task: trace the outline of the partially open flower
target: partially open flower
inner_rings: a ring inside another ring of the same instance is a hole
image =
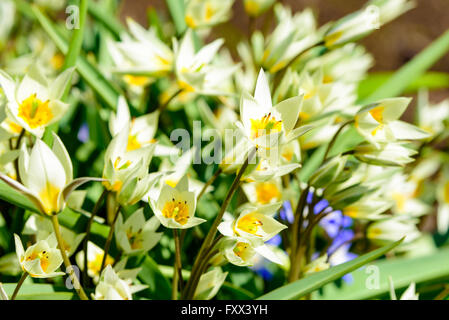
[[[141,253],[145,253],[153,248],[159,241],[162,235],[162,233],[155,232],[160,224],[159,220],[154,216],[146,222],[142,207],[136,211],[124,222],[121,214],[119,216],[115,226],[115,237],[119,248],[124,251],[125,254],[129,255]]]
[[[63,261],[61,253],[57,246],[57,240],[53,232],[47,239],[38,241],[37,243],[24,250],[21,240],[17,234],[14,234],[17,256],[22,269],[32,277],[39,278],[46,278],[64,275],[64,272],[55,272],[61,265]]]
[[[95,294],[92,295],[95,300],[132,300],[132,294],[133,292],[131,287],[125,280],[121,279],[110,265],[107,265],[101,275],[100,280],[95,290]]]
[[[213,298],[217,293],[221,287],[227,276],[228,272],[223,272],[220,267],[216,267],[208,272],[203,274],[200,278],[197,288],[194,295],[194,300],[209,300]]]
[[[163,225],[168,228],[181,229],[190,228],[206,221],[206,220],[200,218],[194,217],[196,206],[196,197],[195,193],[189,190],[188,179],[185,175],[176,185],[174,188],[166,184],[163,187],[157,200],[149,198],[149,202],[154,213],[161,223]]]
[[[100,275],[100,271],[103,258],[104,254],[104,250],[93,243],[93,242],[89,241],[87,245],[87,274],[93,279],[95,283],[99,281]],[[84,270],[84,251],[79,251],[76,256],[76,261],[81,270]],[[113,264],[115,260],[108,254],[106,258],[105,265],[106,267]]]
[[[54,134],[54,143],[51,150],[42,140],[37,139],[30,154],[23,143],[19,161],[19,174],[22,184],[16,181],[4,174],[0,172],[0,178],[18,191],[28,197],[42,214],[49,215],[57,214],[65,208],[66,201],[73,190],[82,184],[91,181],[99,181],[102,179],[90,178],[78,178],[73,180],[73,170],[71,161],[68,153],[59,137]]]
[[[185,13],[185,21],[188,27],[193,29],[206,27],[210,27],[217,24],[227,21],[229,18],[231,13],[230,10],[235,0],[188,0],[187,3]]]

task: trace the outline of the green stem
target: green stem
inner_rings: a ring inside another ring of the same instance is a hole
[[[11,297],[11,300],[15,300],[16,297],[23,283],[27,277],[28,275],[29,274],[25,271],[21,277],[17,285],[16,286],[14,291]]]
[[[248,156],[240,169],[231,186],[221,207],[220,211],[216,217],[198,253],[192,268],[192,274],[195,275],[190,278],[185,290],[185,295],[188,299],[193,291],[194,293],[198,284],[199,279],[201,275],[200,267],[202,263],[203,258],[210,248],[216,234],[218,225],[220,224],[224,214],[234,194],[240,185],[241,179],[249,164],[255,156],[257,148],[255,148],[249,151]],[[196,276],[197,272],[200,275]]]
[[[84,263],[83,274],[83,282],[84,286],[87,286],[88,276],[88,242],[90,238],[91,229],[94,219],[98,212],[104,199],[108,193],[108,189],[104,189],[102,193],[96,203],[91,213],[91,215],[88,221],[86,229],[86,235],[83,242]]]
[[[208,187],[215,181],[222,172],[222,168],[219,168],[214,174],[206,183],[203,187],[198,196],[197,197],[197,202],[199,201],[202,196],[205,192]]]
[[[166,108],[167,108],[171,101],[175,98],[184,91],[182,90],[184,89],[179,89],[164,103],[160,105],[158,109],[161,115]]]
[[[105,244],[104,253],[102,260],[100,271],[99,273],[101,274],[105,266],[106,261],[110,247],[111,244],[114,231],[115,224],[119,214],[121,207],[121,205],[118,205],[115,215],[111,224],[107,239]]]
[[[325,153],[323,158],[323,162],[327,160],[327,157],[335,142],[339,135],[346,126],[354,122],[353,118],[352,120],[347,121],[342,124],[334,135],[332,139],[328,145]]]
[[[63,240],[60,232],[60,228],[57,215],[51,215],[51,219],[56,237],[58,244],[58,246],[62,256],[66,270],[68,270],[70,278],[71,278],[73,286],[75,289],[78,295],[81,300],[89,300],[82,287],[76,275],[64,248],[63,244]]]
[[[175,244],[175,253],[174,272],[172,282],[172,300],[177,300],[178,298],[178,283],[183,281],[182,280],[182,269],[180,245],[180,241],[179,234],[177,229],[173,229],[173,233]],[[182,283],[180,286],[180,292],[182,289]]]
[[[446,285],[443,291],[438,294],[435,298],[434,300],[444,300],[449,294],[449,285]]]

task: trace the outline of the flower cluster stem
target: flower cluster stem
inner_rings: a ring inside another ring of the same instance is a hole
[[[27,272],[24,272],[21,277],[15,288],[15,289],[11,297],[11,300],[15,300],[16,297],[22,285],[26,278],[27,278],[28,274]]]

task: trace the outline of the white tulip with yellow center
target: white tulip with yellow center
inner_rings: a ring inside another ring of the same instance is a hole
[[[115,237],[118,247],[127,255],[132,255],[141,253],[145,253],[152,249],[157,244],[161,238],[162,234],[157,232],[156,231],[160,224],[159,220],[154,216],[150,219],[146,221],[143,211],[143,208],[136,210],[124,223],[122,215],[119,215],[115,227]]]
[[[244,7],[247,14],[252,17],[256,17],[260,15],[270,8],[275,2],[275,0],[244,0]]]
[[[46,239],[49,235],[53,233],[53,225],[49,219],[41,215],[33,214],[28,219],[24,227],[23,234],[26,235],[34,235],[37,241]],[[76,233],[69,229],[64,227],[60,227],[63,242],[63,246],[66,252],[69,257],[74,254],[74,253],[80,244],[86,233]]]
[[[102,261],[104,254],[104,250],[93,243],[89,240],[87,248],[87,274],[93,279],[96,284],[100,277],[100,272]],[[84,270],[84,251],[79,251],[75,257],[77,264],[81,270]],[[105,266],[112,265],[114,264],[114,259],[108,254],[105,262]]]
[[[27,73],[18,84],[6,73],[0,70],[0,85],[3,89],[8,101],[6,110],[8,118],[16,124],[39,138],[42,137],[46,127],[60,120],[68,108],[69,105],[60,100],[73,73],[73,68],[67,70],[60,74],[54,81],[50,82],[46,78],[43,73],[37,65],[32,65]]]
[[[381,215],[393,206],[394,202],[386,198],[382,195],[377,193],[372,195],[366,196],[359,200],[345,207],[342,211],[343,214],[351,218],[356,219],[377,220],[382,219],[388,217],[385,215]]]
[[[325,254],[322,256],[317,258],[304,267],[304,273],[305,275],[309,275],[317,272],[329,269],[330,265],[327,254]]]
[[[280,178],[276,178],[268,181],[258,182],[246,183],[242,185],[242,188],[249,201],[254,204],[261,205],[274,204],[272,203],[280,202],[283,198],[283,192],[284,192]]]
[[[185,21],[188,27],[193,29],[209,27],[226,21],[230,18],[231,12],[231,8],[235,0],[187,0],[185,12]]]
[[[177,229],[184,229],[193,227],[207,221],[205,220],[194,216],[196,208],[196,197],[195,193],[189,190],[189,185],[187,176],[184,176],[176,185],[174,188],[167,184],[163,185],[160,194],[157,199],[150,198],[149,201],[151,207],[154,213],[161,223],[163,225],[168,228]]]
[[[128,151],[129,137],[129,124],[125,124],[119,133],[113,138],[108,147],[105,154],[105,164],[102,177],[106,180],[102,184],[110,191],[115,192],[117,201],[123,205],[133,204],[142,199],[142,198],[156,181],[159,174],[149,174],[148,170],[155,148],[155,144],[150,144],[137,149]]]
[[[377,221],[369,225],[367,229],[367,238],[373,242],[379,245],[383,245],[400,240],[401,238],[405,237],[404,244],[409,243],[417,239],[421,234],[416,225],[419,221],[415,219],[411,219],[407,217],[389,217],[389,218]]]
[[[405,143],[393,142],[391,143],[378,143],[378,148],[374,145],[367,143],[359,145],[353,150],[355,151],[354,156],[360,161],[375,165],[392,166],[403,166],[414,161],[413,155],[417,154],[417,151],[408,147]]]
[[[287,262],[283,256],[272,246],[262,243],[255,243],[244,238],[234,237],[226,237],[221,241],[220,248],[220,254],[222,254],[228,262],[238,266],[253,266],[259,259],[259,254],[268,260],[282,266]]]
[[[27,272],[31,277],[40,278],[46,278],[64,275],[64,272],[55,272],[61,266],[63,259],[60,251],[57,247],[57,242],[55,234],[53,232],[47,239],[38,241],[37,243],[24,250],[20,237],[16,234],[14,234],[17,257],[24,272]]]
[[[225,236],[230,237],[236,237],[243,238],[260,245],[269,240],[281,231],[287,227],[273,218],[283,203],[277,203],[259,206],[248,205],[236,219],[223,221],[218,227],[218,231]]]
[[[244,93],[241,98],[240,107],[241,122],[237,124],[245,134],[248,140],[257,147],[268,149],[278,146],[279,142],[286,143],[296,138],[303,133],[300,128],[294,129],[298,118],[302,102],[302,96],[295,97],[282,101],[273,107],[272,103],[269,85],[263,70],[261,68],[257,81],[254,97]]]
[[[430,138],[433,138],[440,134],[444,131],[447,126],[446,121],[449,117],[449,99],[446,99],[436,104],[430,103],[429,100],[427,91],[420,91],[418,96],[417,111],[418,119],[417,124],[419,128],[427,132],[431,135]]]
[[[229,272],[223,272],[220,267],[216,267],[201,276],[196,290],[193,299],[196,300],[209,300],[213,298],[217,293],[224,282],[228,273]]]
[[[380,142],[393,142],[397,140],[416,140],[428,138],[431,135],[415,126],[400,120],[399,119],[406,109],[412,98],[401,98],[393,98],[385,99],[373,104],[364,107],[359,111],[355,117],[355,126],[360,134],[364,136],[367,141],[378,147]]]
[[[373,5],[379,8],[379,21],[381,25],[383,25],[393,20],[404,13],[412,9],[416,6],[416,1],[412,0],[370,0],[367,4],[367,6]]]
[[[128,144],[126,150],[127,152],[142,148],[142,147],[153,144],[157,142],[154,138],[157,130],[159,117],[159,112],[157,111],[132,119],[126,99],[121,95],[118,100],[116,114],[111,114],[109,121],[109,129],[112,136],[114,137],[127,126],[129,126]],[[155,150],[155,155],[158,154],[159,145],[156,145]],[[163,150],[159,150],[159,154],[163,154]]]
[[[231,76],[239,67],[238,63],[231,67],[228,65],[219,66],[212,64],[212,60],[216,57],[220,48],[225,41],[222,39],[218,39],[206,45],[196,52],[195,47],[195,42],[192,30],[188,29],[179,44],[175,39],[173,45],[175,56],[175,71],[177,78],[178,87],[185,93],[194,93],[208,95],[221,95],[230,94],[224,88],[226,84],[230,79]]]
[[[130,34],[123,34],[120,42],[108,41],[108,48],[116,67],[113,71],[124,76],[124,80],[130,85],[139,87],[143,87],[153,81],[151,77],[160,77],[165,75],[173,70],[174,56],[170,48],[162,41],[158,37],[155,30],[151,28],[146,30],[132,19],[128,18],[127,22]]]
[[[30,200],[42,214],[47,215],[57,214],[64,209],[67,200],[71,193],[79,186],[89,181],[101,181],[101,179],[93,178],[81,178],[73,179],[73,170],[71,161],[68,153],[59,137],[53,133],[54,141],[53,146],[51,150],[41,139],[36,139],[35,143],[30,154],[24,143],[22,146],[19,158],[19,175],[21,180],[21,184],[0,172],[0,179],[4,181],[17,190],[27,196]]]

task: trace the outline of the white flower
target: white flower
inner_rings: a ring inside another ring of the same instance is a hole
[[[146,222],[143,212],[143,208],[136,210],[124,223],[122,215],[119,216],[115,226],[115,235],[117,246],[123,250],[125,254],[130,255],[140,253],[145,253],[153,248],[158,243],[161,238],[162,234],[157,232],[156,231],[160,224],[158,219],[154,216]]]
[[[188,0],[186,5],[185,14],[185,21],[188,27],[194,29],[198,28],[209,27],[226,21],[230,18],[231,10],[234,0]]]
[[[73,190],[82,184],[89,181],[97,181],[101,179],[93,178],[78,178],[73,180],[73,170],[71,161],[68,153],[59,137],[54,134],[54,143],[51,150],[43,141],[37,138],[30,154],[23,143],[19,159],[19,174],[22,184],[1,173],[0,178],[14,188],[28,197],[42,214],[50,215],[58,213],[65,208],[66,201]]]
[[[67,70],[60,74],[53,82],[49,82],[43,74],[38,65],[33,65],[29,70],[20,83],[17,83],[7,74],[0,69],[0,84],[8,100],[7,109],[7,114],[9,119],[27,131],[40,138],[43,134],[47,126],[60,120],[68,108],[68,105],[60,100],[71,77],[74,70],[73,68]]]
[[[393,142],[394,143],[379,143],[377,147],[371,144],[362,144],[355,147],[354,152],[355,150],[354,156],[361,161],[364,162],[375,165],[393,166],[398,165],[402,166],[412,162],[416,160],[411,157],[418,152],[406,146],[406,144]]]
[[[329,269],[330,265],[327,254],[324,254],[324,255],[314,260],[304,267],[304,273],[305,275],[309,275],[313,273]]]
[[[438,203],[437,222],[438,232],[445,235],[449,228],[449,171],[446,167],[441,174],[437,186],[437,197]]]
[[[428,138],[430,135],[426,132],[413,125],[407,123],[403,121],[398,120],[405,111],[411,100],[411,98],[391,98],[389,99],[385,99],[373,104],[363,107],[357,114],[355,118],[355,126],[361,135],[365,137],[367,141],[378,147],[380,142],[393,142],[397,140],[416,140]]]
[[[195,300],[210,300],[215,296],[225,280],[228,272],[223,272],[220,267],[216,267],[201,276],[193,298]]]
[[[110,265],[106,266],[101,275],[99,283],[96,287],[95,292],[92,296],[95,300],[132,300],[132,294],[133,292],[131,287],[126,281],[121,279]]]
[[[148,170],[155,148],[155,144],[150,144],[134,150],[127,151],[129,142],[129,125],[125,125],[117,135],[113,138],[108,147],[105,154],[105,164],[103,172],[103,177],[106,181],[102,182],[108,190],[115,192],[117,200],[120,204],[133,204],[141,200],[151,187],[157,180],[160,174],[149,175]]]
[[[281,231],[287,227],[273,218],[283,203],[275,203],[256,207],[251,205],[247,206],[239,216],[235,219],[222,222],[218,227],[219,232],[228,237],[237,237],[246,239],[254,243],[262,243],[269,240]]]
[[[226,93],[221,89],[226,82],[239,66],[237,65],[231,67],[227,66],[215,66],[211,63],[224,41],[223,39],[218,39],[203,47],[196,53],[195,48],[193,34],[192,30],[188,29],[185,34],[180,43],[175,40],[173,45],[175,54],[175,71],[179,88],[185,92],[193,92],[208,95],[221,95]]]
[[[113,71],[123,75],[126,82],[131,85],[138,86],[146,85],[151,82],[151,77],[160,77],[166,75],[173,69],[174,57],[173,53],[170,48],[159,39],[154,29],[146,30],[132,19],[128,18],[127,22],[131,35],[123,34],[121,42],[116,42],[108,41],[108,47],[109,51],[117,67]]]
[[[405,236],[404,243],[408,243],[411,242],[419,237],[421,233],[417,228],[416,225],[418,222],[417,220],[413,219],[398,217],[393,217],[391,218],[385,219],[377,221],[369,225],[367,231],[367,238],[374,242],[378,244],[383,244],[392,242],[397,241]]]
[[[157,200],[150,198],[149,202],[154,213],[161,223],[163,225],[168,228],[181,229],[190,228],[206,221],[206,220],[200,218],[194,217],[196,206],[196,197],[195,193],[189,190],[189,188],[187,176],[184,176],[176,185],[174,188],[166,184],[163,187]]]
[[[93,242],[89,241],[87,247],[87,274],[93,279],[96,284],[100,277],[100,271],[103,258],[104,254],[104,250],[93,243]],[[84,270],[84,251],[79,251],[76,256],[76,261],[81,270]],[[114,263],[114,259],[108,254],[106,258],[105,265],[106,267]]]
[[[416,6],[416,2],[413,0],[372,0],[367,3],[368,6],[373,5],[379,8],[379,21],[382,26],[387,23],[413,8]]]
[[[264,148],[269,148],[277,146],[280,140],[287,142],[297,137],[297,130],[293,130],[297,122],[302,102],[302,95],[285,100],[274,106],[272,104],[270,89],[264,72],[261,68],[257,81],[254,98],[247,94],[243,94],[240,104],[240,113],[242,123],[238,123],[248,139],[255,145]]]
[[[246,183],[242,185],[242,188],[250,202],[255,204],[264,205],[273,203],[281,201],[283,197],[283,191],[282,184],[280,178],[270,180],[261,182],[256,182]]]
[[[418,118],[417,124],[419,128],[429,133],[432,138],[436,136],[444,131],[446,127],[445,120],[449,118],[449,99],[445,99],[437,104],[433,104],[429,102],[428,95],[427,91],[420,91],[418,96],[417,111]]]
[[[53,232],[47,239],[38,241],[37,243],[24,250],[22,243],[18,235],[14,234],[17,257],[22,268],[25,272],[29,273],[31,277],[40,278],[48,278],[65,274],[62,272],[55,272],[61,265],[63,261],[61,253],[57,246],[57,240]]]

